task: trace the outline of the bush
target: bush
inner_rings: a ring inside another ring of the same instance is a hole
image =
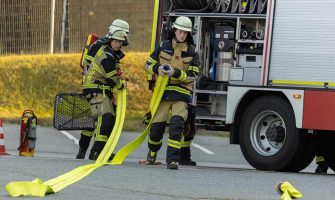
[[[57,54],[53,55],[24,55],[6,56],[0,57],[0,87],[1,91],[0,104],[0,117],[10,120],[20,118],[24,109],[29,109],[33,110],[39,119],[50,121],[53,116],[54,98],[57,93],[64,92],[81,92],[82,84],[81,68],[79,66],[80,54]],[[122,61],[121,69],[128,75],[129,79],[127,93],[127,119],[138,119],[142,117],[147,110],[149,101],[152,93],[147,89],[146,74],[143,68],[145,62],[149,54],[137,52],[129,52]]]

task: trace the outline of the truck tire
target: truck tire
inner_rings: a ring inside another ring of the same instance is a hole
[[[264,96],[252,102],[243,114],[240,127],[239,140],[242,153],[250,165],[259,170],[288,171],[296,172],[301,170],[308,166],[313,159],[315,153],[315,149],[312,145],[312,140],[300,130],[296,128],[295,121],[295,117],[292,109],[289,103],[280,97],[271,95],[272,96]],[[311,150],[306,150],[311,146]]]
[[[308,166],[313,160],[315,156],[317,150],[318,144],[318,142],[315,135],[307,133],[307,130],[299,130],[301,139],[301,142],[300,142],[297,150],[289,164],[280,170],[280,171],[293,172],[298,172],[302,170]]]

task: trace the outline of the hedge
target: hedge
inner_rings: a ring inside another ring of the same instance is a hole
[[[34,111],[39,119],[51,120],[53,116],[54,98],[57,93],[66,92],[81,92],[82,82],[82,71],[79,66],[80,54],[57,54],[51,55],[10,55],[0,57],[0,87],[1,91],[0,102],[0,117],[7,119],[17,119],[21,117],[22,113],[25,109],[30,109]],[[147,89],[146,75],[143,66],[150,53],[136,52],[128,52],[121,65],[121,69],[128,75],[129,79],[127,93],[127,119],[138,119],[142,117],[147,110],[149,101],[152,93]]]

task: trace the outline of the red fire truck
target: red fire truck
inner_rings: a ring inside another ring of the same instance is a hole
[[[317,151],[321,152],[334,171],[335,169],[335,55],[335,38],[333,34],[335,30],[335,2],[324,0],[314,1],[302,0],[298,1],[284,0],[155,0],[155,4],[151,51],[161,41],[166,40],[176,17],[181,16],[187,16],[192,20],[194,28],[193,38],[201,61],[201,72],[199,78],[194,86],[193,103],[197,108],[196,122],[198,126],[212,130],[229,131],[231,143],[240,145],[243,155],[252,166],[260,170],[290,171],[295,172],[302,170],[311,163]]]

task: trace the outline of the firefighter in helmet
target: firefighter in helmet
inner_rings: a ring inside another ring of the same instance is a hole
[[[150,75],[154,74],[158,75],[169,76],[170,78],[159,106],[156,113],[153,117],[152,125],[150,131],[148,142],[149,151],[147,157],[148,164],[152,164],[156,161],[157,153],[162,145],[162,140],[169,111],[171,111],[171,116],[169,128],[169,134],[166,159],[168,169],[177,169],[180,161],[180,153],[182,146],[182,141],[185,122],[188,117],[188,104],[191,100],[191,94],[193,86],[193,82],[197,79],[199,71],[199,58],[195,48],[191,34],[192,28],[192,22],[188,17],[180,16],[175,21],[172,26],[173,30],[168,40],[161,42],[148,59],[145,66],[146,72]]]
[[[113,21],[112,25],[110,26],[107,34],[105,37],[101,38],[91,46],[88,53],[85,57],[84,64],[83,91],[83,95],[88,99],[92,113],[97,118],[96,129],[92,131],[85,130],[81,132],[81,137],[79,141],[79,151],[76,157],[78,159],[84,159],[91,139],[94,133],[96,134],[95,141],[88,159],[96,160],[108,138],[114,125],[115,118],[112,89],[114,88],[121,89],[126,86],[121,84],[120,79],[126,79],[125,75],[119,70],[119,62],[125,55],[120,51],[121,47],[128,44],[127,37],[127,33],[129,33],[129,26],[127,22],[119,19]],[[92,65],[99,66],[98,68],[94,68]]]

